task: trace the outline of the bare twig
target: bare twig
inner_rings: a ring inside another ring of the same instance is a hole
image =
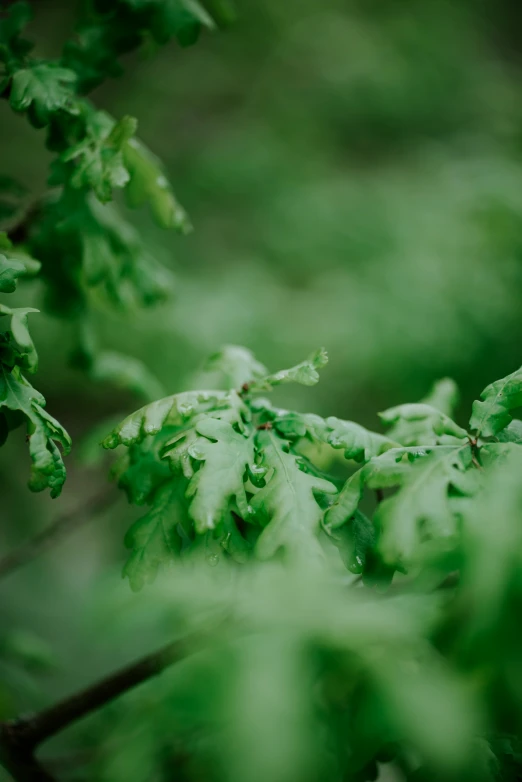
[[[0,560],[0,579],[6,577],[41,554],[53,545],[83,526],[114,503],[114,489],[105,489],[90,500],[86,501],[81,507],[66,513],[59,517],[45,529],[38,533],[34,537]]]
[[[0,724],[0,762],[16,782],[56,782],[35,757],[35,750],[42,743],[67,727],[159,673],[172,664],[184,658],[187,654],[192,642],[196,639],[192,638],[175,641],[112,674],[89,687],[32,716]]]

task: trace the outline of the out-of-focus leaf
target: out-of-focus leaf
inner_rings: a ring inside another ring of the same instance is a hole
[[[151,583],[155,578],[159,567],[168,564],[181,550],[181,540],[178,530],[178,525],[188,524],[187,506],[184,496],[187,482],[171,479],[160,485],[151,498],[151,507],[144,516],[132,525],[125,537],[125,545],[133,550],[124,568],[123,574],[128,578],[133,590],[138,591],[147,583]]]
[[[209,357],[195,381],[196,385],[204,387],[240,390],[244,384],[248,384],[251,381],[264,377],[268,371],[255,357],[251,351],[243,347],[234,345],[226,345],[219,351]]]
[[[13,75],[9,99],[11,107],[18,112],[28,111],[31,122],[37,127],[43,127],[49,123],[51,114],[60,110],[74,110],[73,100],[75,95],[76,73],[53,62],[32,63],[29,67],[17,70]]]
[[[407,446],[439,444],[447,444],[447,437],[461,439],[467,438],[467,432],[456,424],[452,419],[438,409],[428,404],[419,403],[417,404],[406,404],[395,407],[379,414],[381,421],[387,426],[391,426],[390,437]]]
[[[145,203],[149,203],[152,212],[159,225],[165,228],[175,228],[186,234],[191,230],[190,222],[185,211],[176,199],[159,161],[142,143],[135,138],[131,138],[122,146],[123,160],[129,175],[129,181],[126,187],[125,192],[128,203],[132,207],[140,206]]]
[[[102,204],[112,200],[114,188],[124,188],[129,181],[130,176],[124,162],[122,150],[136,131],[137,123],[133,117],[125,117],[116,123],[105,113],[100,111],[88,113],[84,140],[67,149],[61,156],[63,163],[74,162],[75,168],[69,183],[75,188],[92,190]]]

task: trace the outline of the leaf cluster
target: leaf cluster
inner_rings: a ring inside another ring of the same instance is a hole
[[[191,228],[186,213],[176,199],[159,161],[136,137],[137,121],[129,116],[117,120],[95,107],[85,94],[105,78],[119,73],[118,59],[151,37],[159,44],[176,37],[184,46],[195,41],[202,26],[215,27],[213,19],[201,4],[192,0],[161,2],[129,0],[86,4],[72,39],[65,44],[62,55],[56,61],[35,57],[33,44],[24,37],[24,29],[33,17],[31,5],[21,0],[0,11],[0,94],[15,112],[25,114],[33,127],[46,130],[46,145],[55,155],[48,182],[50,189],[46,196],[30,201],[24,187],[10,177],[0,176],[0,219],[8,231],[0,235],[0,293],[13,293],[20,279],[38,272],[46,285],[45,306],[51,313],[68,319],[73,340],[71,362],[96,381],[112,383],[131,390],[149,400],[162,395],[161,385],[137,359],[101,349],[95,332],[93,314],[100,303],[127,312],[159,303],[172,295],[172,276],[154,257],[131,224],[112,201],[116,191],[125,190],[129,207],[148,205],[160,226],[186,232]],[[0,335],[0,441],[4,441],[9,431],[25,419],[33,468],[30,486],[36,490],[49,487],[53,497],[59,494],[65,478],[65,468],[56,441],[67,451],[71,445],[65,430],[43,410],[45,401],[23,375],[37,370],[37,353],[28,329],[28,315],[37,310],[30,308],[11,308],[1,303],[0,316],[10,324]]]
[[[104,441],[104,447],[126,446],[128,450],[115,469],[119,481],[132,502],[150,504],[151,510],[131,530],[125,540],[133,552],[125,571],[135,589],[154,577],[158,566],[205,544],[212,558],[217,550],[241,562],[251,556],[262,559],[280,556],[321,562],[331,549],[338,549],[352,572],[362,573],[364,580],[390,580],[395,572],[415,572],[430,562],[438,568],[451,567],[460,540],[462,509],[480,495],[487,453],[488,466],[503,455],[506,445],[497,438],[484,439],[472,413],[469,433],[449,417],[458,395],[450,380],[438,382],[428,399],[392,408],[379,416],[389,431],[388,435],[370,431],[355,422],[280,409],[254,394],[291,381],[310,385],[318,380],[318,370],[327,360],[323,350],[295,367],[271,375],[247,350],[229,347],[211,358],[209,368],[215,375],[220,365],[223,382],[242,384],[229,390],[185,392],[146,406],[124,420]],[[351,473],[342,486],[337,475],[325,475],[313,458],[321,447],[341,452]],[[482,392],[490,411],[485,413],[485,431],[497,418],[498,382]],[[516,388],[503,399],[503,415],[518,405]],[[367,513],[374,497],[373,520]],[[176,500],[169,504],[169,491]]]

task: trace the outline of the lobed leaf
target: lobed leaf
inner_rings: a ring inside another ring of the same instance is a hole
[[[401,484],[406,474],[410,471],[412,460],[426,456],[433,448],[404,448],[388,449],[384,454],[373,458],[363,467],[353,474],[346,482],[336,500],[326,512],[324,521],[327,532],[335,529],[348,522],[355,512],[362,498],[365,487],[372,489],[379,489],[392,488]]]
[[[226,345],[208,358],[198,376],[201,387],[212,387],[241,390],[244,385],[249,385],[251,381],[264,377],[268,372],[265,366],[257,361],[253,353],[244,347],[233,345]]]
[[[126,418],[105,438],[102,444],[104,448],[112,449],[121,444],[126,446],[140,442],[148,435],[157,434],[164,426],[181,425],[185,423],[199,412],[214,409],[220,405],[240,407],[240,400],[234,399],[234,395],[222,392],[190,391],[166,397],[143,407]]]
[[[246,497],[244,478],[248,465],[254,461],[254,442],[250,435],[237,432],[228,421],[204,416],[197,423],[195,429],[199,437],[190,445],[190,456],[201,463],[199,469],[193,476],[188,486],[187,497],[191,499],[189,513],[194,522],[196,531],[200,534],[219,525],[228,511],[231,501],[235,500],[241,516],[248,517],[250,513]]]
[[[162,228],[174,228],[186,234],[192,229],[188,216],[183,208],[176,199],[159,161],[137,138],[130,138],[122,147],[123,160],[129,176],[129,180],[125,190],[126,199],[130,207],[136,207],[149,203],[153,216]]]
[[[159,486],[173,476],[167,461],[161,457],[165,442],[178,427],[166,427],[157,434],[145,437],[141,442],[130,445],[115,463],[111,469],[111,476],[125,492],[130,503],[138,505],[149,504],[154,493]]]
[[[481,401],[477,400],[473,403],[470,425],[471,429],[475,431],[477,437],[488,437],[495,436],[507,426],[512,420],[511,411],[522,405],[522,367],[511,374],[488,385],[482,392],[480,396]]]
[[[327,444],[334,448],[344,450],[346,459],[352,459],[359,462],[368,461],[375,456],[379,455],[392,448],[396,448],[398,444],[385,436],[371,431],[362,426],[351,421],[346,421],[332,416],[324,419],[314,414],[307,414],[275,408],[267,400],[261,399],[256,401],[251,405],[254,411],[261,414],[262,420],[271,422],[276,430],[285,438],[292,440],[304,437]]]
[[[137,592],[147,583],[152,583],[156,577],[159,568],[171,562],[180,552],[182,544],[178,526],[188,524],[187,508],[184,498],[186,483],[172,479],[166,481],[157,488],[151,499],[151,506],[145,515],[133,524],[125,536],[125,545],[132,550],[131,554],[124,567],[123,575],[128,577],[132,590]]]
[[[61,156],[61,161],[65,163],[74,162],[75,167],[69,181],[73,188],[92,190],[101,203],[106,203],[112,200],[114,188],[124,188],[129,181],[130,175],[125,165],[122,150],[136,130],[137,122],[133,117],[125,117],[115,123],[109,115],[101,111],[92,111],[87,114],[84,138],[77,144],[68,148]]]
[[[472,451],[470,445],[462,447],[442,447],[435,449],[427,457],[412,464],[410,470],[403,475],[399,490],[391,497],[384,500],[377,509],[375,520],[380,532],[378,547],[385,563],[399,567],[406,567],[419,557],[421,546],[425,543],[440,545],[454,545],[458,530],[457,522],[449,501],[450,489],[462,495],[472,494],[476,489],[476,484],[466,472],[472,467]]]
[[[38,369],[38,358],[35,346],[29,333],[27,315],[39,311],[33,308],[10,308],[0,303],[0,316],[10,316],[10,329],[5,333],[1,335],[0,346],[0,359],[9,366],[18,366],[32,373]]]
[[[381,421],[387,426],[393,427],[389,434],[405,446],[425,445],[448,444],[447,437],[454,438],[461,440],[467,438],[467,432],[459,426],[442,411],[428,404],[423,403],[398,405],[379,414]]]
[[[21,414],[26,419],[29,438],[29,450],[32,462],[31,477],[29,487],[34,491],[40,491],[49,488],[53,498],[59,495],[66,477],[65,467],[57,443],[61,445],[65,453],[69,452],[71,444],[70,437],[62,426],[44,410],[45,398],[31,386],[16,366],[10,371],[0,363],[0,408]]]
[[[256,545],[256,555],[262,559],[270,559],[281,547],[293,558],[317,557],[321,550],[317,537],[323,512],[316,498],[315,494],[334,494],[338,490],[331,482],[306,473],[299,468],[298,457],[289,450],[288,443],[269,431],[260,431],[256,437],[259,450],[258,463],[266,469],[269,476],[264,487],[255,494],[251,501],[253,512],[264,527]]]
[[[17,285],[18,279],[26,274],[26,268],[19,260],[0,254],[0,293],[11,293],[15,291]]]
[[[9,99],[10,105],[15,111],[22,112],[27,111],[31,122],[37,128],[43,127],[49,123],[52,114],[60,110],[76,112],[74,101],[77,76],[73,71],[50,61],[40,63],[32,63],[27,67],[17,70],[13,73]]]
[[[275,386],[294,382],[302,385],[309,386],[315,385],[319,380],[319,375],[318,370],[324,367],[328,362],[328,356],[325,349],[321,348],[311,355],[308,359],[293,367],[259,379],[249,384],[249,390],[254,391],[265,391],[270,390]]]

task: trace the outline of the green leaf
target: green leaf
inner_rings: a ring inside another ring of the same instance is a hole
[[[497,435],[499,441],[501,442],[522,444],[522,420],[514,419],[501,431]]]
[[[252,547],[250,543],[243,537],[238,528],[235,514],[232,512],[225,515],[219,532],[221,532],[220,543],[222,547],[234,561],[243,564],[250,558]]]
[[[176,428],[166,427],[156,435],[146,437],[139,443],[132,444],[116,462],[111,469],[111,477],[117,480],[118,486],[124,490],[130,502],[137,505],[142,505],[151,501],[151,497],[159,486],[169,479],[172,475],[168,462],[162,458],[162,450],[166,441]]]
[[[84,139],[61,154],[61,162],[75,162],[75,168],[70,178],[70,184],[77,189],[88,189],[93,191],[100,202],[106,203],[112,200],[114,188],[124,188],[129,181],[130,175],[125,165],[122,151],[135,131],[138,124],[134,118],[126,117],[115,123],[111,117],[102,111],[88,113]]]
[[[114,306],[126,311],[133,311],[140,307],[147,307],[168,299],[173,291],[173,275],[148,252],[135,228],[124,219],[113,204],[102,205],[92,194],[66,187],[58,201],[47,205],[31,243],[31,249],[43,262],[50,285],[49,291],[52,297],[48,307],[59,314],[77,318],[85,303],[85,296],[89,289]]]
[[[451,444],[447,441],[448,437],[461,440],[467,438],[467,432],[460,427],[445,414],[431,405],[420,403],[415,404],[404,404],[389,409],[379,414],[381,421],[387,426],[393,426],[389,435],[405,446],[446,444]]]
[[[519,600],[522,562],[522,483],[520,479],[522,472],[522,448],[512,442],[500,445],[488,445],[481,449],[489,451],[483,489],[473,506],[469,506],[464,514],[463,529],[465,558],[462,570],[460,608],[466,610],[467,622],[464,634],[467,648],[472,648],[480,653],[480,658],[489,660],[488,665],[498,665],[504,654],[510,655],[514,653],[514,648],[499,628],[512,627],[513,615]],[[506,640],[499,642],[498,637]]]
[[[132,590],[137,592],[147,583],[152,583],[156,577],[159,568],[169,563],[180,553],[182,542],[179,532],[179,526],[188,524],[187,504],[184,498],[186,484],[178,479],[166,481],[157,488],[151,500],[151,507],[144,516],[132,525],[125,537],[125,545],[133,551],[124,567],[123,575],[128,577]]]
[[[336,500],[325,514],[325,527],[329,532],[348,522],[355,512],[362,498],[365,487],[372,489],[383,489],[400,485],[404,476],[411,468],[411,459],[421,458],[427,455],[429,449],[413,448],[398,448],[389,450],[380,456],[372,458],[367,464],[352,475],[346,482]]]
[[[345,459],[352,459],[359,462],[366,462],[398,445],[387,437],[369,430],[351,421],[346,421],[333,417],[326,418],[327,435],[324,441],[333,447],[344,449]]]
[[[429,393],[420,402],[435,408],[449,417],[453,417],[456,408],[460,397],[457,385],[453,379],[449,378],[443,378],[435,382]]]
[[[28,67],[16,71],[13,75],[9,99],[11,107],[16,111],[22,112],[28,111],[31,122],[37,127],[43,127],[49,123],[51,114],[60,110],[74,110],[73,101],[75,95],[76,79],[76,74],[72,71],[50,62],[32,64]]]
[[[434,423],[440,430],[440,419],[433,413],[417,417],[414,410],[412,415],[400,415],[389,430],[388,437],[404,446],[444,444],[446,439],[445,435],[437,434],[432,427]],[[443,378],[435,383],[429,393],[418,403],[422,406],[429,406],[445,416],[451,419],[459,399],[458,389],[454,381],[448,378]],[[399,406],[383,413],[382,417],[405,406]]]
[[[230,503],[235,499],[241,516],[248,517],[250,513],[245,493],[244,480],[247,466],[254,461],[254,445],[252,437],[236,431],[229,422],[209,417],[203,417],[197,424],[195,428],[200,437],[190,446],[190,455],[202,464],[190,481],[186,497],[192,498],[189,508],[189,513],[195,524],[196,531],[201,534],[219,525],[229,509]]]
[[[234,345],[225,345],[221,350],[211,355],[198,375],[198,385],[202,387],[240,390],[244,385],[248,385],[252,381],[264,377],[268,371],[264,365],[257,361],[252,352],[246,348]]]
[[[375,456],[379,455],[392,448],[396,448],[398,444],[385,436],[371,431],[351,421],[346,421],[332,416],[324,419],[314,414],[304,414],[273,407],[268,400],[258,399],[251,403],[252,411],[261,414],[261,421],[270,421],[276,430],[285,438],[292,440],[305,437],[313,441],[325,443],[336,449],[344,449],[346,459],[352,459],[359,462],[368,461]]]
[[[112,205],[102,205],[93,199],[88,199],[83,207],[61,225],[60,231],[75,245],[80,244],[83,273],[86,285],[94,287],[102,286],[107,297],[112,303],[127,310],[140,306],[150,306],[166,300],[171,296],[173,288],[173,278],[170,272],[161,265],[146,250],[133,226],[126,222]]]
[[[302,385],[309,386],[315,385],[319,380],[319,375],[318,370],[324,367],[328,362],[328,357],[325,349],[321,348],[310,356],[308,359],[293,367],[259,379],[250,384],[249,390],[256,391],[265,391],[270,390],[275,386],[294,382]]]
[[[473,458],[471,445],[459,446],[440,446],[429,449],[409,448],[390,450],[383,455],[375,458],[349,478],[336,501],[325,513],[325,529],[330,532],[350,520],[357,509],[365,488],[376,489],[387,489],[399,487],[397,492],[379,504],[375,517],[375,522],[380,532],[378,547],[385,564],[406,568],[420,553],[422,543],[435,540],[435,545],[452,545],[457,531],[455,516],[449,498],[450,490],[458,495],[469,496],[477,490],[476,477],[468,472],[472,466]]]
[[[12,293],[16,288],[18,279],[26,274],[26,268],[21,262],[13,258],[6,257],[5,255],[0,254],[0,293]]]
[[[237,408],[239,417],[242,404],[236,394],[229,394],[222,392],[190,391],[166,397],[143,407],[123,420],[104,440],[102,444],[104,448],[114,449],[120,444],[128,446],[134,443],[139,443],[148,435],[155,435],[165,426],[181,426],[199,413],[215,409],[219,406]]]
[[[4,250],[11,249],[13,245],[5,231],[0,231],[0,250]]]
[[[29,333],[27,317],[29,313],[35,313],[40,312],[33,308],[16,308],[12,309],[4,305],[0,305],[0,316],[6,315],[11,317],[9,335],[7,345],[10,354],[8,364],[15,364],[32,373],[36,371],[38,367],[38,358],[35,346]],[[0,352],[5,352],[5,348]],[[5,354],[3,358],[5,363]]]
[[[29,438],[29,450],[32,462],[31,478],[28,486],[34,491],[40,491],[49,488],[53,498],[59,495],[66,477],[65,467],[56,442],[61,444],[65,453],[69,452],[71,444],[70,437],[60,424],[44,410],[45,398],[31,386],[16,366],[11,372],[4,366],[0,364],[0,407],[21,413],[26,419]]]
[[[375,529],[371,520],[358,510],[356,510],[348,523],[329,535],[338,549],[347,568],[353,573],[358,574],[362,573],[365,567],[368,553],[374,546],[375,542]]]
[[[125,193],[129,206],[136,207],[148,202],[155,218],[159,225],[165,228],[175,228],[186,234],[191,230],[191,224],[185,211],[176,199],[159,161],[137,138],[132,138],[122,146],[123,159],[130,178]]]
[[[401,476],[401,485],[396,494],[379,504],[375,519],[380,531],[378,547],[385,563],[405,568],[418,558],[423,544],[454,546],[458,530],[456,519],[449,500],[449,489],[466,496],[476,490],[476,484],[465,474],[472,466],[472,451],[470,445],[462,447],[439,447],[428,456],[411,465],[411,469]]]
[[[212,19],[201,3],[196,0],[125,0],[126,3],[137,10],[148,13],[148,27],[155,40],[161,44],[167,43],[174,35],[181,46],[189,46],[197,42],[202,26],[213,30],[214,24]]]
[[[282,546],[291,557],[302,559],[317,556],[321,550],[317,537],[323,512],[316,498],[316,494],[333,494],[337,491],[335,486],[330,482],[303,472],[299,467],[298,457],[290,452],[288,444],[270,431],[260,431],[257,435],[257,443],[259,450],[259,464],[271,472],[266,484],[252,497],[251,506],[260,523],[265,527],[256,545],[256,555],[262,559],[272,558]]]
[[[522,405],[522,367],[511,374],[488,385],[480,394],[481,401],[476,400],[473,404],[470,425],[471,429],[475,431],[477,437],[488,437],[495,436],[511,422],[512,418],[509,412]]]
[[[410,743],[431,768],[437,769],[439,774],[429,774],[429,779],[463,779],[462,770],[478,752],[474,744],[480,728],[480,706],[474,695],[473,691],[446,661],[427,645],[420,645],[413,653],[405,650],[399,655],[376,654],[368,663],[372,678],[379,694],[378,709],[400,740]],[[481,775],[477,778],[488,779],[492,777]]]

